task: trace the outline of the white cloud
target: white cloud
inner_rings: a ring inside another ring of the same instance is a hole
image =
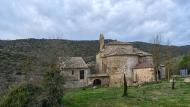
[[[129,41],[144,41],[149,42],[152,37],[158,33],[160,33],[166,38],[170,38],[173,43],[178,45],[186,44],[190,44],[188,40],[190,32],[189,28],[190,24],[190,14],[188,11],[190,8],[190,1],[186,0],[1,0],[0,5],[0,39],[10,39],[27,38],[31,37],[36,38],[48,38],[57,37],[71,39],[97,39],[100,32],[105,33],[106,37],[114,39]]]

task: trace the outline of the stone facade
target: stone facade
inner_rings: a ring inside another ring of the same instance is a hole
[[[95,85],[99,86],[97,85],[105,86],[109,86],[109,76],[106,74],[90,74],[88,77],[88,85],[91,86],[97,86]]]
[[[133,74],[134,82],[141,83],[147,82],[151,82],[155,80],[155,76],[153,71],[155,70],[152,68],[142,68],[138,69],[134,69],[133,71],[134,75]]]
[[[129,85],[131,85],[136,81],[134,77],[134,71],[133,73],[134,68],[137,74],[141,74],[138,72],[142,71],[146,73],[147,77],[148,77],[152,78],[147,81],[153,81],[154,79],[154,77],[153,72],[154,74],[153,64],[153,60],[152,55],[146,52],[134,48],[132,44],[125,42],[114,41],[107,44],[104,44],[102,38],[103,38],[101,34],[100,39],[100,46],[102,47],[96,57],[96,65],[97,73],[102,74],[107,74],[109,78],[109,86],[114,87],[123,85],[123,75],[126,74],[126,77]],[[148,68],[142,68],[142,70],[139,70],[135,69],[138,65],[145,62],[148,63],[150,63],[151,66]],[[140,77],[138,81],[145,81],[145,79]],[[101,45],[103,44],[104,46]]]
[[[66,58],[60,58],[61,64],[60,63],[61,74],[65,80],[65,82],[64,87],[67,88],[75,88],[84,87],[88,85],[88,76],[89,70],[87,65],[82,58],[83,57],[68,57]]]

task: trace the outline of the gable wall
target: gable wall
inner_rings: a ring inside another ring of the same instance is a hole
[[[62,75],[65,81],[64,87],[67,88],[73,88],[84,87],[88,85],[88,79],[89,69],[65,69],[61,71],[61,75]],[[83,70],[84,70],[84,79],[80,79],[80,71]],[[74,75],[72,75],[72,71],[74,71]]]
[[[135,69],[133,70],[134,74],[134,81],[138,83],[149,82],[151,82],[155,80],[154,71],[154,69],[152,68],[144,68],[140,69]]]

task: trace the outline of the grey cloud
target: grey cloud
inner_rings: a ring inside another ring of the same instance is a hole
[[[190,14],[188,11],[190,8],[190,0],[2,0],[0,4],[0,31],[1,39],[13,39],[34,37],[35,38],[51,38],[55,37],[71,39],[98,39],[99,32],[103,32],[107,38],[117,39],[127,41],[142,41],[149,42],[157,33],[161,33],[164,37],[166,39],[170,38],[173,44],[179,45],[190,44],[189,37],[190,32],[189,28],[190,24]]]

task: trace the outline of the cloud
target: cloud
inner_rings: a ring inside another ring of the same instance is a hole
[[[125,41],[141,41],[150,42],[153,37],[154,36],[159,33],[162,34],[164,39],[171,39],[172,43],[178,45],[190,44],[189,37],[190,32],[189,28],[190,24],[190,14],[188,11],[190,8],[190,0],[79,0],[13,0],[1,0],[0,7],[0,39],[7,39],[30,38],[54,38],[56,37],[70,39],[75,39],[79,40],[84,39],[98,39],[99,33],[103,32],[107,38],[117,39]]]

